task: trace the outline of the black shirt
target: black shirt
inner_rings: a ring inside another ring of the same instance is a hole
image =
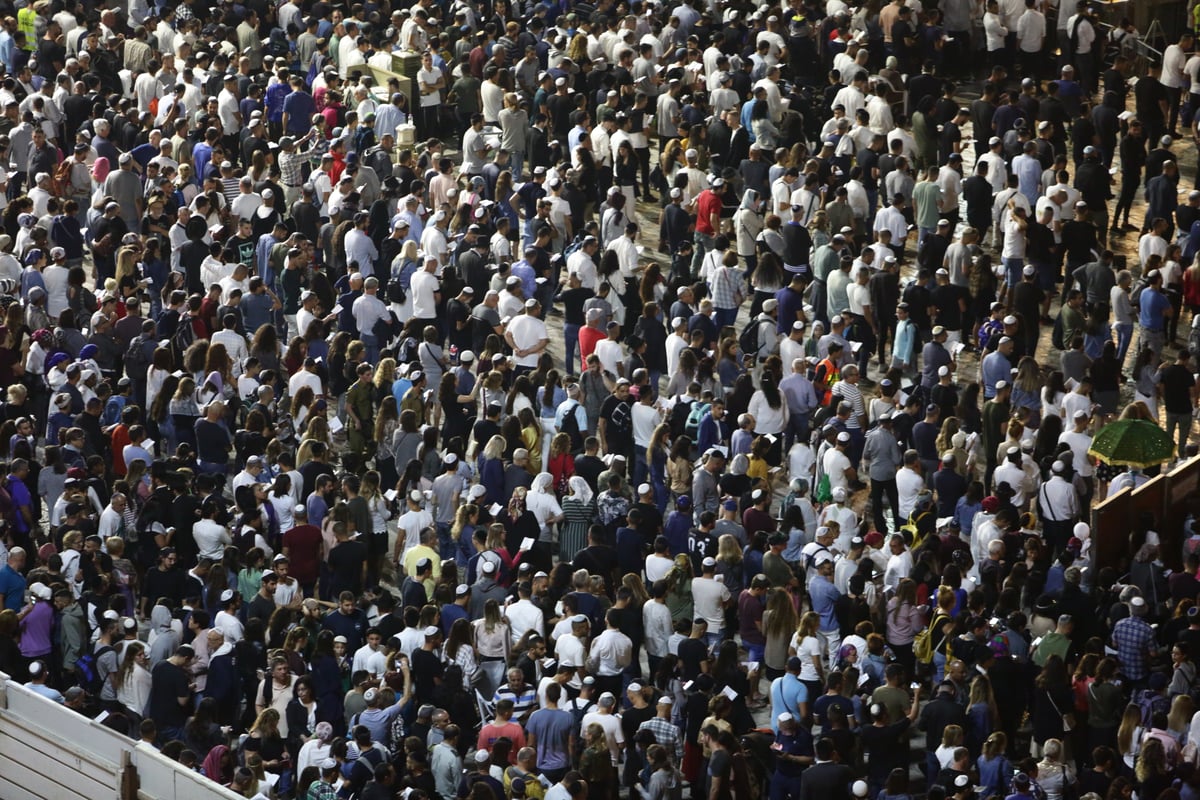
[[[190,693],[188,677],[182,668],[166,660],[155,665],[152,670],[152,681],[148,705],[148,715],[157,725],[160,730],[167,728],[182,728],[188,716],[186,707],[179,703],[179,698],[189,697]]]
[[[411,674],[414,681],[414,690],[417,697],[432,697],[435,687],[435,679],[441,679],[444,669],[440,658],[436,653],[419,648],[413,651],[410,657],[411,665]]]
[[[682,677],[685,682],[695,679],[701,673],[701,665],[707,658],[707,647],[704,639],[689,638],[680,642],[678,648],[678,655],[680,662]]]
[[[1191,393],[1195,385],[1195,380],[1191,372],[1187,367],[1176,363],[1161,369],[1159,375],[1159,380],[1163,386],[1164,406],[1169,414],[1190,414],[1192,409]]]
[[[328,560],[329,566],[333,576],[333,595],[345,590],[352,591],[356,596],[362,592],[363,571],[362,567],[365,562],[367,553],[366,546],[362,541],[350,540],[338,544],[330,550]]]

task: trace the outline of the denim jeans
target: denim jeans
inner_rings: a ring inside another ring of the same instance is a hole
[[[1118,340],[1117,347],[1117,360],[1123,366],[1127,352],[1132,341],[1134,327],[1132,323],[1119,323],[1113,326],[1116,331]]]
[[[519,152],[510,152],[510,159],[509,157],[510,168],[514,182],[520,182],[522,178],[523,154]]]
[[[647,448],[634,444],[634,463],[633,484],[635,487],[646,481],[649,472],[647,460]]]
[[[728,326],[734,326],[736,323],[738,308],[715,308],[715,322],[718,329]]]
[[[361,333],[359,339],[363,342],[366,352],[366,361],[371,364],[377,364],[379,360],[380,344],[377,336],[371,334]]]
[[[455,547],[450,535],[451,523],[437,522],[436,526],[439,543],[439,555],[442,560],[450,559],[454,557],[455,553]]]
[[[1006,283],[1009,287],[1013,287],[1021,282],[1024,260],[1020,258],[1005,258],[1003,260],[1005,279]]]
[[[576,352],[579,340],[580,325],[571,323],[564,323],[563,327],[564,335],[565,358],[564,362],[566,374],[573,375],[581,374],[581,370],[576,368],[575,361]]]

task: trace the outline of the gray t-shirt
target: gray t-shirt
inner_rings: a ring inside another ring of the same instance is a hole
[[[433,482],[431,489],[433,497],[435,523],[453,523],[457,505],[454,502],[454,495],[462,490],[462,480],[456,473],[447,472],[438,476]]]
[[[568,740],[575,726],[571,713],[560,709],[539,709],[531,715],[525,727],[527,731],[535,735],[537,756],[536,765],[538,770],[546,771],[570,768],[570,754],[568,750]]]
[[[116,702],[117,698],[116,691],[111,680],[111,675],[119,670],[118,652],[110,646],[108,650],[100,655],[96,662],[96,671],[102,682],[102,687],[100,695],[100,700],[108,702]],[[105,646],[97,643],[96,652]]]

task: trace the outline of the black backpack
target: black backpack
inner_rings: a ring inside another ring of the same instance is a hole
[[[760,345],[760,330],[762,320],[756,317],[749,321],[743,329],[739,337],[738,342],[739,347],[743,354],[755,356],[756,358]]]
[[[135,380],[145,379],[146,372],[151,362],[145,352],[146,340],[140,336],[132,341],[125,355],[124,362],[127,374]]]
[[[571,441],[572,452],[582,452],[583,448],[583,436],[578,423],[576,412],[580,404],[575,401],[571,406],[564,414],[560,432],[568,435]]]
[[[678,400],[672,408],[669,423],[672,440],[685,435],[685,427],[689,417],[693,404],[700,401],[688,398]]]

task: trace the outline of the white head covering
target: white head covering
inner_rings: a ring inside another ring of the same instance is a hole
[[[568,482],[573,496],[577,497],[580,501],[586,505],[592,501],[594,494],[590,486],[584,478],[580,476],[572,476]]]
[[[533,479],[531,489],[532,493],[540,493],[544,494],[549,493],[553,482],[553,478],[551,474],[546,472],[541,472]]]

